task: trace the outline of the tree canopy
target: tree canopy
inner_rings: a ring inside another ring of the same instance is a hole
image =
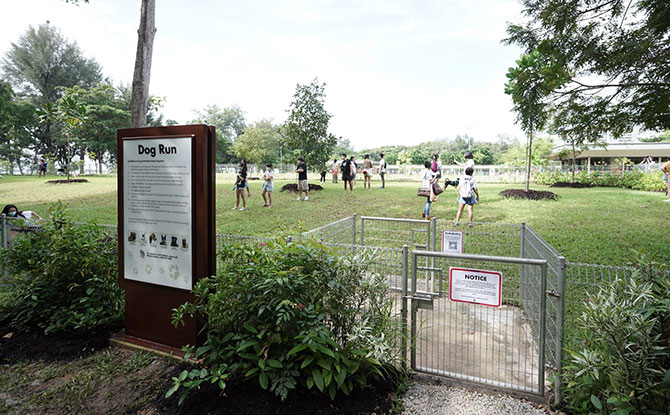
[[[525,14],[528,18],[524,24],[509,24],[507,43],[525,47],[525,54],[517,63],[517,72],[510,71],[511,78],[522,91],[517,94],[538,94],[530,99],[515,100],[515,105],[549,105],[561,128],[561,135],[581,135],[584,139],[597,138],[593,132],[611,132],[618,137],[636,124],[651,130],[670,129],[670,72],[667,67],[670,60],[670,3],[664,0],[523,0]],[[562,124],[562,118],[569,118],[569,122]],[[520,115],[523,108],[515,108]]]
[[[242,134],[238,136],[233,145],[234,152],[237,157],[246,159],[250,163],[255,164],[276,163],[279,159],[279,150],[280,142],[279,127],[273,124],[270,120],[265,119],[254,123],[250,126],[246,128]]]
[[[190,123],[202,123],[216,126],[216,163],[229,163],[235,159],[235,153],[232,147],[235,140],[239,135],[243,133],[246,127],[244,111],[238,106],[227,107],[222,109],[216,105],[207,105],[203,110],[196,111],[197,117]]]
[[[303,156],[307,164],[316,169],[322,169],[330,158],[337,143],[337,137],[327,132],[330,119],[332,115],[325,110],[325,83],[319,83],[318,79],[314,79],[310,84],[306,85],[297,84],[295,93],[289,109],[289,115],[284,125],[284,144],[295,152],[297,156]]]

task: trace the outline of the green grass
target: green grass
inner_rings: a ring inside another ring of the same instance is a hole
[[[526,201],[505,199],[497,195],[501,190],[521,187],[521,184],[482,184],[480,188],[481,202],[475,206],[475,221],[502,223],[518,223],[525,221],[571,261],[613,265],[626,265],[636,258],[632,250],[645,252],[652,261],[670,262],[670,233],[667,228],[670,218],[670,205],[662,202],[664,194],[611,188],[573,189],[562,188],[550,189],[561,196],[559,201]],[[297,202],[295,194],[282,193],[278,190],[290,180],[276,180],[273,207],[263,208],[259,181],[250,181],[252,197],[247,200],[247,211],[230,210],[235,204],[232,179],[221,179],[216,186],[216,204],[217,232],[245,235],[271,236],[281,231],[292,233],[311,229],[355,213],[362,215],[408,218],[420,218],[425,199],[416,196],[417,183],[387,182],[387,189],[379,189],[379,181],[373,182],[373,190],[365,191],[360,181],[354,195],[344,194],[342,184],[325,183],[323,191],[311,193],[309,201]],[[117,219],[116,176],[90,176],[89,182],[63,185],[46,184],[45,178],[29,177],[5,177],[0,180],[0,200],[2,204],[12,203],[25,210],[34,210],[45,217],[49,205],[58,200],[63,201],[71,215],[79,221],[116,224]],[[432,207],[431,215],[451,221],[455,218],[457,206],[453,189],[449,188]],[[533,185],[535,190],[547,190],[547,186]]]

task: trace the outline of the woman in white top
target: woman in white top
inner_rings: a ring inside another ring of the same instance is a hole
[[[32,211],[20,211],[16,206],[12,204],[8,204],[3,208],[2,213],[3,214],[10,218],[34,219],[39,220],[43,219],[36,213]]]
[[[431,188],[432,184],[436,181],[435,176],[435,172],[432,171],[431,165],[431,161],[425,161],[424,165],[425,169],[423,173],[422,179],[422,183],[421,188]],[[431,199],[429,195],[426,198],[426,203],[422,214],[422,218],[429,220],[430,218]]]
[[[474,169],[475,164],[473,159],[473,155],[472,151],[469,151],[465,152],[464,157],[467,161],[465,163],[461,163],[455,159],[454,158],[454,163],[459,166],[463,167],[466,169],[470,167]]]

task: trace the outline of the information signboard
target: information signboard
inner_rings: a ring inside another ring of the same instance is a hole
[[[502,289],[502,276],[501,272],[469,269],[450,267],[449,272],[449,297],[451,301],[471,303],[495,307],[501,307]]]
[[[123,227],[125,233],[123,241],[125,258],[124,263],[124,277],[128,279],[188,290],[192,289],[192,207],[193,203],[192,184],[192,157],[193,137],[184,137],[132,139],[123,141],[124,200]]]
[[[443,230],[442,235],[442,252],[449,253],[463,253],[463,232],[461,231]]]

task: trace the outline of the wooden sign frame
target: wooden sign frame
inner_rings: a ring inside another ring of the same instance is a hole
[[[188,301],[195,301],[190,289],[200,279],[215,274],[215,268],[215,127],[200,124],[196,125],[121,129],[117,131],[118,189],[118,225],[119,285],[125,292],[125,340],[137,343],[155,343],[175,348],[179,348],[185,345],[200,345],[198,334],[202,324],[193,318],[185,318],[185,324],[175,328],[171,323],[173,309]],[[125,271],[125,256],[126,230],[124,226],[125,207],[124,202],[125,190],[124,153],[124,142],[131,140],[162,140],[166,142],[176,138],[191,138],[191,222],[191,285],[187,288],[178,288],[126,278]]]

